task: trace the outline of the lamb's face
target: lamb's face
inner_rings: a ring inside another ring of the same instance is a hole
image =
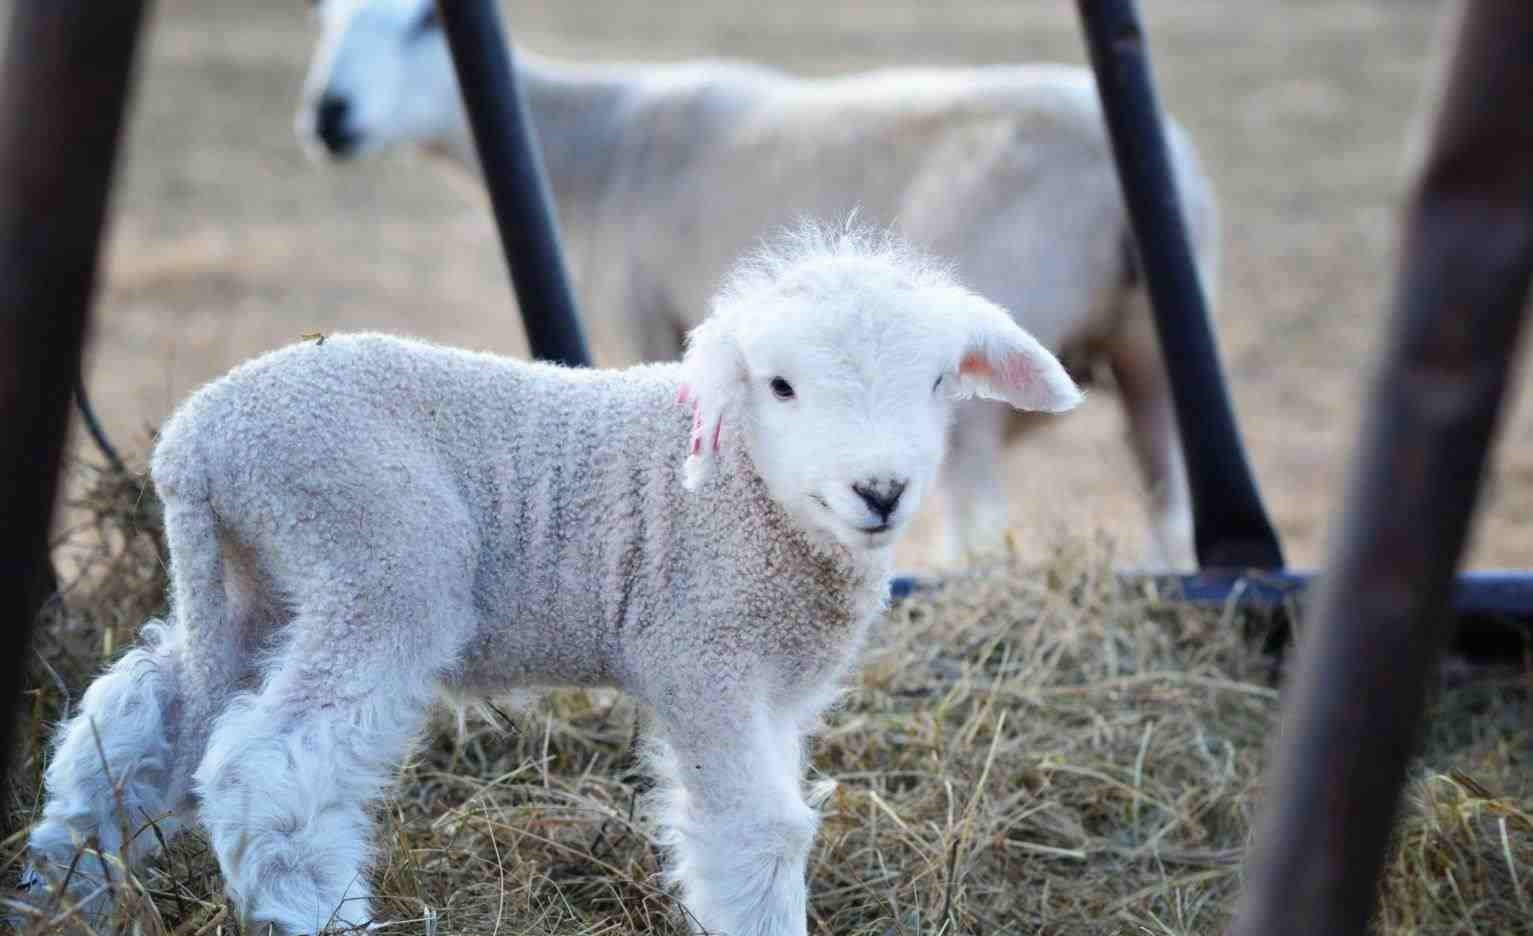
[[[319,0],[314,5],[322,30],[305,82],[295,128],[301,140],[335,159],[374,152],[402,143],[436,144],[448,142],[465,122],[447,41],[437,18],[435,0]]]
[[[695,486],[708,471],[719,435],[740,430],[753,463],[773,497],[809,530],[822,532],[853,549],[879,549],[891,545],[911,519],[940,468],[954,408],[962,397],[977,394],[1006,400],[1022,408],[1056,411],[1072,407],[1081,396],[1056,360],[994,305],[949,283],[911,278],[877,258],[837,257],[787,271],[776,288],[727,303],[691,335],[684,395],[695,404],[694,430],[688,460],[688,485]]]
[[[952,389],[959,352],[956,335],[911,292],[886,288],[828,300],[808,294],[785,297],[770,315],[748,323],[740,342],[745,368],[742,426],[753,461],[773,496],[808,527],[821,529],[852,548],[877,548],[891,544],[908,523],[934,479],[942,459],[954,404]]]

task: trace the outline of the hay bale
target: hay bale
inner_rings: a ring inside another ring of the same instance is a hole
[[[813,749],[814,779],[835,779],[812,863],[812,931],[843,936],[931,933],[1216,934],[1228,922],[1277,704],[1264,661],[1250,653],[1231,622],[1120,587],[1105,543],[1073,543],[1044,567],[1004,561],[901,603],[873,638],[867,665]],[[495,707],[460,731],[444,716],[378,812],[388,850],[374,876],[384,911],[402,922],[394,932],[567,934],[682,933],[659,879],[631,746],[638,712],[613,692],[553,692],[509,717]],[[1529,680],[1521,672],[1448,686],[1441,694],[1381,890],[1380,934],[1533,933],[1533,785],[1528,778]],[[103,646],[120,647],[163,600],[164,564],[151,493],[140,476],[108,477],[97,470],[78,503],[92,519],[74,535],[89,557],[39,634],[33,712],[10,818],[24,826],[35,808],[45,721],[56,718],[102,661]],[[207,844],[193,834],[135,883],[141,899],[124,910],[145,932],[236,933]],[[0,858],[14,874],[20,840],[0,845]]]

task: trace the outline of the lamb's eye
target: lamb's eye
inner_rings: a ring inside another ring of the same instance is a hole
[[[940,386],[943,380],[943,375],[939,375],[935,380],[932,386],[932,392],[935,393]]]
[[[780,400],[788,400],[794,398],[795,392],[793,388],[787,381],[780,377],[775,377],[770,382],[771,389],[775,397]]]

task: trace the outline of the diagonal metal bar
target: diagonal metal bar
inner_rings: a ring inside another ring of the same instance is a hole
[[[1196,546],[1200,567],[1279,569],[1284,565],[1279,541],[1264,509],[1242,447],[1208,315],[1206,299],[1191,249],[1172,171],[1144,33],[1133,0],[1078,0],[1078,7],[1143,272],[1154,309],[1158,337],[1168,369],[1193,503]]]
[[[1306,933],[1365,934],[1409,759],[1419,740],[1428,673],[1451,628],[1449,601],[1520,331],[1533,265],[1533,42],[1533,5],[1523,0],[1475,0],[1464,8],[1446,82],[1440,89],[1430,144],[1408,203],[1387,353],[1373,385],[1362,446],[1346,491],[1346,512],[1314,612],[1300,638],[1299,663],[1280,730],[1243,896],[1231,933],[1240,936]]]
[[[588,366],[590,359],[560,248],[556,219],[532,123],[514,68],[495,0],[438,0],[438,8],[474,137],[481,170],[489,193],[532,356],[575,366]]]
[[[0,423],[8,428],[0,437],[0,525],[6,534],[0,553],[13,638],[0,670],[0,696],[7,707],[0,721],[0,777],[10,754],[15,706],[35,618],[50,571],[46,548],[71,397],[80,366],[110,190],[144,8],[143,0],[19,0],[12,6],[0,82]]]

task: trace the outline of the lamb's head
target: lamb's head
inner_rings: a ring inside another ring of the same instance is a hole
[[[693,427],[685,464],[685,486],[695,491],[713,471],[722,439],[737,432],[769,492],[806,530],[829,535],[854,550],[889,546],[910,520],[940,467],[955,404],[971,395],[1001,400],[1021,409],[1060,413],[1076,405],[1082,396],[1059,362],[1000,307],[960,287],[941,271],[903,247],[863,234],[815,235],[797,237],[792,249],[749,260],[716,300],[711,316],[689,334],[681,399],[693,407]]]
[[[449,49],[437,15],[435,0],[316,0],[313,4],[322,31],[309,67],[296,120],[296,130],[302,142],[335,158],[379,151],[398,144],[451,145],[466,125]]]

